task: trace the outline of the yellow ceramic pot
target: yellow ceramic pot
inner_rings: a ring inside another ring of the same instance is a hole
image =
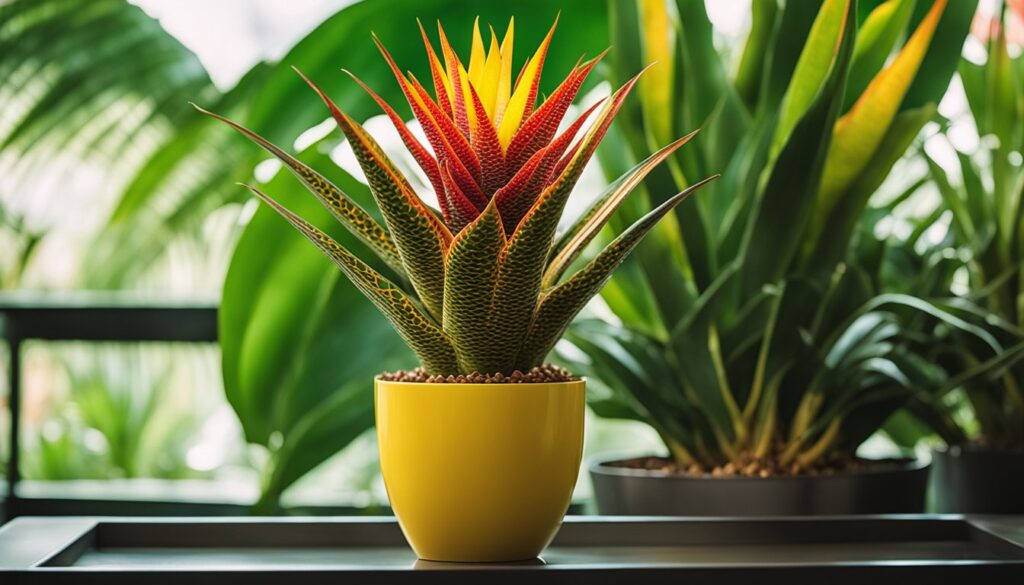
[[[536,557],[553,538],[568,507],[580,465],[583,440],[585,389],[584,381],[534,384],[437,384],[377,381],[375,385],[376,420],[382,472],[391,504],[406,537],[417,556],[425,560],[476,562],[522,560]]]

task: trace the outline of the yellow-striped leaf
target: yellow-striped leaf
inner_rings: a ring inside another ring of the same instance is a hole
[[[818,13],[798,61],[783,101],[782,112],[776,131],[773,148],[777,152],[797,123],[804,115],[819,92],[827,77],[840,45],[851,0],[825,0]]]
[[[641,21],[644,62],[654,64],[649,73],[641,82],[640,97],[645,126],[649,133],[648,137],[655,144],[663,144],[670,140],[672,135],[672,116],[668,114],[674,109],[673,96],[674,54],[675,30],[669,15],[666,0],[641,0],[639,6]]]
[[[906,93],[918,71],[948,0],[936,0],[927,15],[890,65],[875,77],[848,113],[837,122],[831,148],[826,162],[819,201],[822,212],[827,212],[867,165],[896,115]]]

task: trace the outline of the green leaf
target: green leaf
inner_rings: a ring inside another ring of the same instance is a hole
[[[371,249],[393,270],[398,274],[403,275],[404,271],[397,248],[387,231],[367,212],[322,175],[248,129],[224,117],[205,110],[197,106],[199,111],[227,124],[281,161],[292,173],[332,214],[345,227]]]
[[[325,103],[339,127],[348,139],[396,245],[403,266],[419,298],[435,320],[442,320],[445,273],[444,257],[453,237],[439,217],[430,210],[416,194],[406,179],[372,136],[367,133],[360,124],[339,109],[319,87],[303,75],[304,80],[313,88]]]
[[[783,101],[781,113],[776,130],[773,150],[777,151],[788,138],[798,121],[802,119],[813,102],[825,85],[842,46],[842,42],[847,30],[856,30],[846,26],[846,21],[854,19],[852,0],[825,0],[811,28],[810,33],[798,60]]]
[[[844,258],[858,220],[871,197],[888,177],[893,167],[905,154],[926,123],[934,118],[937,109],[933,104],[916,109],[904,111],[897,115],[871,160],[851,186],[827,211],[823,208],[816,209],[803,245],[803,268],[811,274],[828,274],[838,262]]]
[[[650,425],[668,441],[675,456],[702,453],[701,443],[709,432],[700,413],[683,399],[672,386],[664,383],[674,375],[662,356],[663,348],[653,340],[633,331],[598,320],[588,319],[574,323],[567,336],[568,341],[580,350],[573,352],[559,350],[559,354],[577,371],[596,381],[588,384],[588,403],[599,416],[610,416],[640,420]]]
[[[933,40],[924,56],[919,72],[914,78],[904,97],[900,110],[906,110],[921,107],[929,103],[938,103],[944,95],[957,68],[963,46],[978,6],[978,0],[952,0],[947,6],[935,31]],[[920,13],[928,7],[928,2],[919,1],[915,11]]]
[[[843,111],[848,110],[862,94],[870,82],[882,68],[899,39],[906,29],[913,11],[915,0],[886,0],[872,10],[859,30],[849,77]]]
[[[735,424],[740,416],[733,396],[723,393],[723,387],[713,364],[713,357],[709,346],[710,332],[719,316],[722,294],[729,290],[739,272],[738,264],[734,262],[727,266],[712,285],[705,291],[683,319],[672,332],[669,342],[671,352],[667,356],[668,361],[672,364],[685,394],[704,414],[711,422],[720,444],[735,438]]]
[[[247,186],[254,194],[280,214],[312,242],[339,267],[352,282],[389,320],[419,358],[425,370],[433,374],[451,374],[458,371],[455,353],[451,343],[445,334],[418,305],[396,285],[343,247],[325,233],[294,214],[254,187]]]
[[[711,177],[688,188],[654,209],[624,232],[582,269],[564,282],[543,295],[517,361],[523,368],[541,363],[554,346],[577,313],[596,295],[625,258],[648,232],[668,213],[703,185],[717,177]]]
[[[767,60],[758,107],[760,114],[774,113],[778,108],[788,87],[798,60],[802,52],[810,30],[824,0],[808,0],[798,4],[786,3],[778,20],[778,27],[769,51],[766,55]]]
[[[484,211],[455,237],[446,257],[443,329],[453,342],[460,373],[497,373],[512,374],[514,354],[508,350],[509,340],[489,328],[489,310],[499,269],[499,262],[506,240],[496,203],[493,198]]]
[[[752,5],[751,30],[746,41],[737,71],[734,83],[737,91],[751,110],[756,103],[765,69],[765,55],[769,46],[778,16],[779,8],[777,0],[753,0]]]
[[[656,144],[662,144],[670,140],[674,131],[671,117],[665,115],[674,102],[673,95],[674,53],[673,46],[676,39],[665,0],[640,0],[638,7],[641,17],[643,52],[643,62],[654,64],[650,71],[641,82],[640,99],[646,127],[651,141]]]
[[[921,69],[925,55],[934,38],[934,34],[947,4],[947,0],[935,0],[929,12],[891,63],[874,78],[852,108],[837,122],[833,143],[828,152],[821,189],[822,193],[820,200],[824,210],[830,210],[868,164],[896,116],[914,78]]]
[[[604,193],[597,198],[586,212],[567,230],[558,239],[553,250],[554,255],[545,272],[541,288],[547,288],[554,285],[584,249],[594,238],[627,196],[641,183],[651,170],[697,134],[696,130],[664,147],[625,173],[609,186]]]
[[[799,248],[806,224],[814,207],[826,157],[832,137],[832,129],[841,107],[843,91],[854,42],[853,32],[855,24],[851,4],[847,8],[849,13],[839,49],[825,83],[812,105],[798,123],[784,145],[771,170],[747,228],[743,245],[740,283],[742,296],[747,297],[766,283],[771,283],[784,276]]]

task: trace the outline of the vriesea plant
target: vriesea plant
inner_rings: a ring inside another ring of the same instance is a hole
[[[734,75],[729,75],[712,42],[712,30],[702,0],[676,0],[673,13],[664,0],[612,1],[616,72],[653,57],[674,66],[655,70],[640,83],[640,109],[623,111],[622,141],[608,141],[601,154],[605,168],[618,169],[679,128],[698,122],[704,128],[700,148],[680,151],[644,181],[651,203],[708,173],[722,172],[707,197],[685,203],[674,212],[676,222],[663,222],[601,294],[618,321],[585,320],[568,337],[582,353],[567,347],[563,357],[577,370],[592,376],[592,405],[599,414],[643,420],[659,432],[679,466],[709,469],[729,463],[752,474],[820,465],[840,453],[850,454],[914,393],[940,383],[942,373],[925,359],[920,346],[939,325],[964,331],[993,352],[1000,346],[989,334],[930,303],[910,295],[880,295],[872,269],[848,254],[862,209],[933,113],[952,76],[975,2],[861,1],[798,2],[753,1],[753,27]],[[617,221],[629,221],[634,210],[628,207]]]
[[[462,63],[439,25],[440,56],[420,26],[430,66],[433,96],[413,74],[404,75],[382,44],[377,43],[427,137],[428,145],[421,144],[392,107],[352,76],[376,100],[427,177],[438,198],[440,213],[420,201],[406,178],[359,123],[344,113],[309,79],[354,150],[384,220],[382,225],[325,177],[252,131],[212,113],[277,157],[377,258],[361,259],[254,187],[248,187],[318,246],[372,303],[387,317],[430,374],[510,373],[540,364],[572,320],[646,233],[704,182],[696,183],[664,201],[632,224],[591,261],[563,281],[558,280],[632,189],[658,164],[688,140],[692,134],[671,143],[626,174],[599,197],[593,213],[582,218],[556,242],[556,230],[568,196],[639,76],[632,78],[606,100],[583,113],[559,133],[559,127],[582,84],[604,55],[578,63],[552,94],[538,104],[538,83],[555,26],[516,76],[512,74],[513,23],[500,43],[493,32],[487,49],[476,26],[468,67]]]

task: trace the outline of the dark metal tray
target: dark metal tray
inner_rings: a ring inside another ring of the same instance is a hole
[[[496,564],[460,564],[417,561],[392,518],[276,518],[272,519],[21,517],[0,529],[0,583],[169,583],[195,585],[206,583],[513,583],[688,583],[795,582],[864,583],[938,583],[961,578],[981,578],[986,583],[1024,583],[1024,517],[921,516],[754,519],[568,517],[554,543],[534,562]]]

